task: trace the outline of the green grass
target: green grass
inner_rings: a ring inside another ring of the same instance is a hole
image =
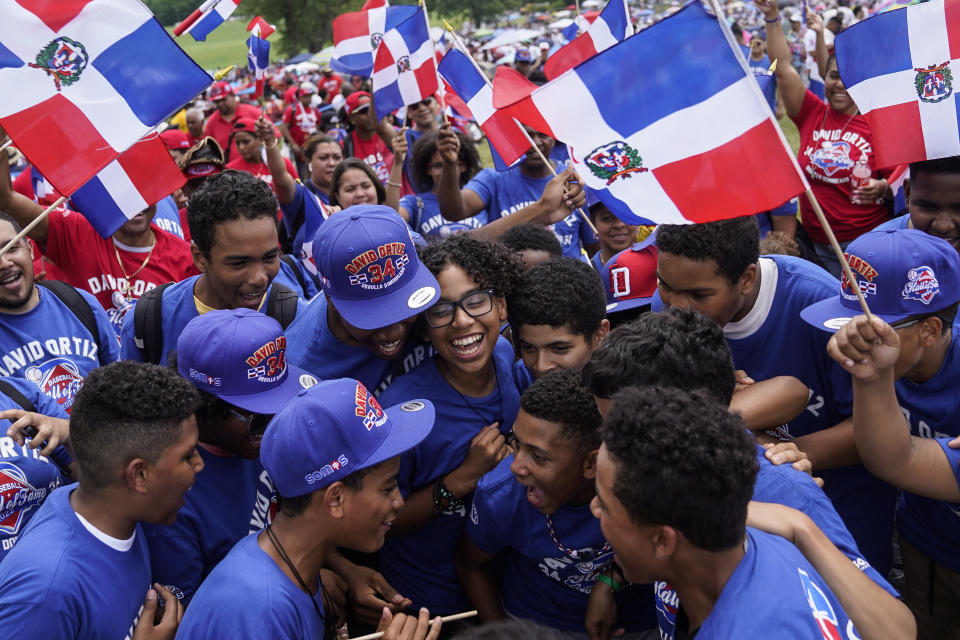
[[[203,68],[209,70],[218,70],[231,64],[239,66],[245,64],[247,59],[247,49],[246,40],[248,36],[246,29],[246,21],[228,21],[208,35],[204,42],[197,42],[188,34],[183,34],[175,39],[182,49],[197,62]],[[172,33],[172,27],[167,29]]]

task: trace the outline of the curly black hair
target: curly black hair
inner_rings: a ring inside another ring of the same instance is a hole
[[[717,274],[728,280],[731,284],[735,284],[750,265],[757,263],[759,256],[759,228],[753,215],[714,222],[686,225],[662,225],[658,228],[656,243],[659,251],[678,255],[699,262],[713,260],[717,266]]]
[[[428,167],[434,154],[437,150],[438,131],[425,132],[412,146],[410,165],[417,193],[427,192],[433,189],[433,178],[429,175]],[[482,164],[475,146],[471,140],[461,132],[455,131],[460,143],[458,160],[465,165],[460,174],[459,187],[464,187],[470,179],[480,171]]]
[[[542,250],[555,257],[562,257],[562,246],[554,233],[542,225],[531,223],[525,223],[512,227],[501,235],[499,242],[515,252],[519,253],[526,250]]]
[[[330,204],[338,206],[342,206],[337,197],[341,182],[346,171],[353,169],[357,169],[366,173],[376,189],[377,197],[377,204],[383,204],[386,198],[385,188],[374,171],[367,163],[360,159],[355,157],[345,158],[345,159],[337,165],[331,178],[330,195]]]
[[[667,385],[688,390],[704,389],[718,402],[729,406],[735,386],[735,375],[732,356],[720,327],[698,312],[691,310],[672,308],[661,312],[647,313],[632,322],[618,326],[608,334],[583,370],[583,379],[594,395],[603,398],[610,398],[621,389],[632,386]]]
[[[589,340],[600,327],[606,315],[606,297],[602,281],[594,268],[585,262],[571,258],[560,257],[538,264],[522,275],[516,288],[506,301],[514,338],[520,341],[522,325],[548,325],[554,327],[562,327]]]
[[[500,244],[476,239],[466,234],[456,234],[423,248],[420,253],[421,262],[436,276],[448,265],[458,265],[474,280],[480,289],[492,289],[496,296],[504,298],[512,294],[519,280],[521,271],[519,263],[512,253]]]
[[[547,374],[539,378],[526,390],[521,398],[521,409],[531,416],[560,425],[560,435],[579,452],[584,454],[600,447],[599,427],[601,422],[601,417],[592,394],[583,384],[579,371],[569,370],[559,370]]]
[[[634,387],[618,392],[601,428],[602,442],[617,466],[612,492],[624,506],[633,522],[638,525],[666,525],[677,529],[695,546],[710,551],[722,551],[741,543],[744,538],[747,506],[751,498],[758,469],[755,444],[747,433],[742,420],[703,390],[689,391],[670,387]]]
[[[187,206],[187,217],[192,240],[205,256],[209,257],[213,244],[216,226],[222,223],[240,219],[254,220],[263,217],[270,217],[276,225],[279,204],[271,189],[266,183],[246,171],[226,170],[218,174],[208,177],[198,189],[190,196]]]
[[[105,487],[112,483],[131,460],[140,457],[154,464],[165,450],[182,436],[182,422],[194,413],[200,404],[199,393],[193,385],[168,367],[131,361],[119,361],[93,370],[87,376],[73,403],[70,424],[70,437],[81,472],[81,482],[87,487]]]

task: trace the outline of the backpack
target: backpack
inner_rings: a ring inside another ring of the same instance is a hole
[[[138,300],[134,309],[134,341],[141,354],[143,361],[162,365],[163,352],[162,296],[165,289],[173,283],[164,283],[144,293]],[[266,315],[276,319],[285,330],[296,316],[299,298],[295,292],[282,284],[272,283],[267,301]]]
[[[65,282],[54,280],[48,280],[35,283],[46,289],[56,296],[76,317],[91,335],[98,348],[98,359],[101,365],[105,364],[101,358],[102,350],[99,331],[94,312],[87,300],[83,297],[77,289]]]

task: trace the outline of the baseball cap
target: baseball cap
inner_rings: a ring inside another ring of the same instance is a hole
[[[321,489],[354,473],[399,455],[420,443],[431,431],[435,417],[434,406],[427,400],[411,400],[384,410],[373,395],[357,380],[344,378],[324,381],[309,389],[301,391],[276,414],[266,429],[260,451],[260,460],[281,496],[292,498]]]
[[[617,254],[603,266],[600,273],[607,295],[607,313],[614,313],[650,304],[657,289],[657,261],[658,251],[650,237]]]
[[[364,330],[386,327],[411,317],[431,306],[440,297],[440,287],[432,273],[420,262],[410,230],[401,217],[392,208],[381,205],[355,205],[327,219],[319,228],[312,241],[313,260],[321,277],[323,290],[333,303],[336,309],[349,324]]]
[[[187,179],[201,178],[219,173],[223,170],[224,162],[224,154],[218,142],[214,138],[207,136],[187,151],[181,160],[180,165]]]
[[[209,96],[210,101],[215,101],[223,99],[230,95],[234,95],[234,90],[228,82],[224,81],[214,82],[210,89]]]
[[[183,330],[177,341],[177,367],[180,375],[190,381],[200,390],[214,395],[230,404],[255,413],[274,414],[299,392],[318,384],[318,379],[303,370],[288,364],[286,358],[286,338],[280,325],[275,319],[247,308],[210,311],[191,320]]]
[[[531,51],[526,47],[521,47],[515,52],[514,62],[518,62],[533,63],[533,57]]]
[[[168,150],[181,149],[187,149],[191,146],[188,136],[177,128],[175,127],[166,130],[159,134],[159,136]]]
[[[317,87],[313,83],[309,82],[305,82],[300,85],[296,95],[301,96],[315,94],[317,91]]]
[[[369,93],[364,91],[356,91],[347,96],[345,103],[345,108],[347,115],[351,115],[356,110],[364,108],[369,108],[371,98]]]
[[[233,132],[241,131],[248,132],[256,135],[256,120],[246,117],[240,117],[235,119],[233,126]]]
[[[894,229],[868,232],[847,245],[845,256],[857,280],[857,284],[873,314],[889,324],[911,317],[940,311],[960,300],[960,287],[956,275],[960,270],[960,256],[947,241],[914,229]],[[808,323],[820,329],[833,332],[845,325],[853,317],[862,313],[858,299],[848,284],[845,275],[841,275],[841,295],[818,302],[802,310],[801,317]]]

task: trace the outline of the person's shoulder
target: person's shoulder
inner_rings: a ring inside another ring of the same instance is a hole
[[[512,510],[512,506],[505,503],[504,498],[515,492],[516,488],[520,486],[511,470],[511,465],[513,461],[513,456],[509,455],[490,471],[483,475],[477,483],[476,496],[489,501],[493,505],[499,505]]]
[[[809,294],[820,295],[824,297],[831,297],[839,294],[839,283],[837,279],[824,269],[806,260],[797,257],[781,255],[769,255],[763,257],[775,261],[778,269],[778,287],[783,286],[804,291]]]
[[[424,398],[433,400],[440,382],[439,378],[436,373],[436,368],[432,360],[428,359],[407,373],[394,379],[389,386],[378,399],[382,405],[387,406],[397,404],[412,398]]]
[[[237,113],[243,117],[251,117],[256,119],[260,117],[261,113],[260,109],[252,105],[244,103],[238,103]]]

